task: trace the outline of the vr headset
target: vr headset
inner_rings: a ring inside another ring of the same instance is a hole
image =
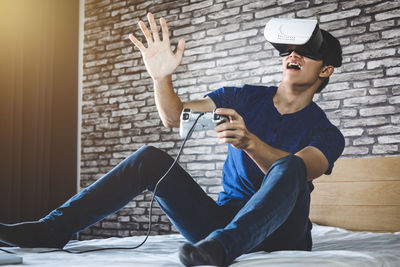
[[[317,20],[305,19],[290,19],[274,18],[269,20],[265,27],[264,34],[265,38],[278,50],[280,56],[288,56],[294,51],[302,56],[317,60],[322,60],[324,55],[323,53],[324,43],[323,36],[319,28]]]

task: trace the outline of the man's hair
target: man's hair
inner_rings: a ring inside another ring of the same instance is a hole
[[[321,29],[322,36],[324,41],[322,46],[321,49],[323,52],[323,64],[326,65],[331,65],[335,67],[340,67],[342,64],[342,50],[341,45],[338,39],[337,39],[327,31]],[[323,80],[321,84],[318,88],[316,92],[318,93],[322,91],[323,88],[327,85],[329,81],[329,77],[328,77]]]

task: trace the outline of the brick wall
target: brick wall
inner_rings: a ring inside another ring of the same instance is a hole
[[[328,87],[314,99],[327,113],[332,122],[341,129],[346,139],[346,148],[342,157],[390,156],[399,154],[400,134],[400,78],[399,37],[400,2],[375,0],[347,1],[318,0],[308,1],[281,0],[275,1],[218,0],[192,1],[188,0],[166,1],[131,1],[94,0],[85,2],[82,122],[81,187],[86,187],[144,144],[150,144],[165,150],[172,156],[176,156],[180,143],[178,131],[162,127],[154,102],[152,82],[146,71],[139,51],[132,46],[128,38],[129,32],[142,37],[137,24],[140,19],[145,20],[146,12],[152,12],[156,18],[164,16],[169,24],[172,44],[184,37],[187,43],[183,61],[173,78],[175,88],[182,100],[201,98],[205,93],[225,85],[241,86],[245,83],[277,85],[281,77],[280,58],[263,37],[263,26],[271,17],[296,17],[301,18],[318,17],[322,29],[328,30],[342,42],[344,55],[344,65],[335,71]],[[194,139],[189,140],[180,161],[202,187],[215,199],[220,188],[221,169],[227,148],[216,144],[215,134],[209,131],[194,133]],[[123,209],[83,232],[81,238],[136,235],[145,233],[147,228],[147,214],[151,195],[147,193],[136,198]],[[153,220],[155,224],[153,234],[169,233],[175,230],[160,210],[156,208]]]

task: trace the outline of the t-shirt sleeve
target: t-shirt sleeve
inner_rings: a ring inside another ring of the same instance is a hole
[[[211,98],[215,104],[217,108],[239,108],[241,102],[242,103],[244,102],[242,101],[238,101],[243,93],[244,89],[243,87],[223,87],[204,95]]]
[[[329,167],[325,174],[330,174],[332,171],[335,162],[340,156],[344,150],[345,142],[344,138],[342,134],[337,127],[328,122],[314,128],[312,138],[308,146],[312,146],[317,148],[324,154],[327,159],[329,163]]]

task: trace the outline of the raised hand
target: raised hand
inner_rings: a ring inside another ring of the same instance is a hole
[[[155,80],[159,80],[171,75],[181,63],[183,55],[185,43],[184,39],[181,39],[178,44],[176,54],[172,51],[169,38],[169,31],[165,19],[161,17],[160,22],[162,33],[162,40],[160,40],[159,32],[153,15],[154,14],[148,13],[147,18],[150,24],[151,32],[148,29],[143,21],[139,21],[139,25],[147,41],[147,48],[132,34],[128,35],[132,42],[141,52],[146,68],[150,75]]]

